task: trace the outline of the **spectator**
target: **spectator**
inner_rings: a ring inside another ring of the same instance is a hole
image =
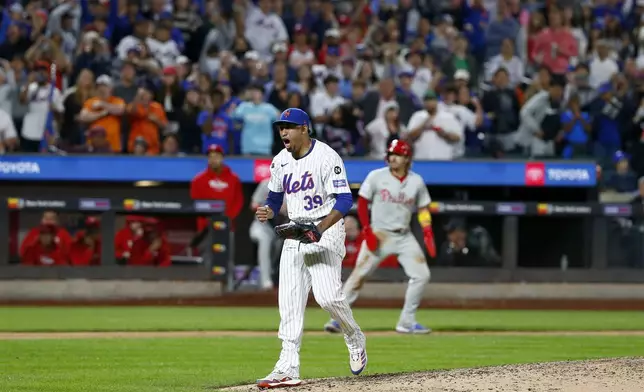
[[[10,152],[14,151],[18,148],[19,144],[17,133],[12,119],[9,114],[4,111],[5,110],[0,109],[0,155]]]
[[[481,105],[486,117],[491,124],[489,128],[491,141],[487,141],[487,147],[496,153],[513,151],[517,146],[519,135],[517,131],[520,125],[520,105],[517,97],[515,93],[511,88],[509,82],[509,73],[503,68],[499,68],[494,75],[492,88],[484,93],[481,101]]]
[[[175,134],[167,134],[163,139],[161,156],[170,157],[182,157],[186,155],[179,151],[179,142]]]
[[[85,226],[85,230],[81,230],[77,232],[70,248],[69,260],[71,265],[77,266],[100,265],[101,263],[101,244],[100,221],[97,217],[87,217],[84,222]]]
[[[614,75],[619,74],[619,67],[615,59],[610,57],[608,42],[602,39],[597,41],[596,45],[597,49],[597,56],[590,61],[589,68],[590,79],[589,81],[590,87],[595,88],[595,89],[608,82],[610,82]]]
[[[86,131],[87,143],[72,148],[70,152],[83,153],[110,154],[114,152],[107,137],[106,129],[100,126],[94,126]]]
[[[604,185],[604,189],[620,193],[632,193],[636,191],[638,186],[637,176],[631,169],[629,163],[630,156],[618,150],[613,157],[614,166],[614,170],[609,171],[605,177]]]
[[[560,125],[560,109],[563,93],[561,84],[553,83],[547,91],[541,91],[529,99],[522,108],[520,113],[521,123],[518,139],[525,145],[529,146],[531,156],[554,156],[554,140],[561,130]],[[549,116],[556,116],[558,123],[557,125],[544,127],[544,123]]]
[[[419,110],[422,105],[421,97],[420,99],[413,90],[413,84],[414,74],[412,70],[406,69],[398,73],[398,78],[400,85],[397,89],[397,93],[399,93],[409,98],[412,102],[415,110]]]
[[[30,38],[20,26],[20,24],[14,22],[9,24],[6,34],[6,39],[0,46],[0,58],[5,59],[12,59],[16,56],[23,56],[25,54],[32,44],[32,40]]]
[[[506,1],[500,0],[497,4],[496,14],[493,20],[489,24],[485,33],[486,41],[486,59],[492,58],[500,53],[503,40],[508,39],[516,40],[518,36],[520,27],[519,23],[509,15],[509,10]]]
[[[288,71],[286,63],[280,62],[282,63],[276,63],[273,68],[273,80],[265,85],[264,90],[264,101],[265,101],[274,106],[279,110],[282,111],[288,108],[287,103],[288,95],[293,92],[299,92],[299,87],[296,82],[288,80]]]
[[[17,88],[15,74],[9,61],[5,59],[0,59],[0,110],[2,110],[11,116],[13,112],[13,99],[17,92]]]
[[[491,81],[498,69],[502,68],[507,71],[509,78],[509,87],[514,88],[521,82],[525,75],[524,64],[514,53],[514,43],[512,39],[504,39],[501,48],[501,53],[493,57],[486,63],[485,78],[486,81]]]
[[[140,51],[149,35],[150,27],[150,21],[142,16],[139,15],[134,22],[134,27],[130,35],[125,36],[118,44],[115,49],[116,54],[120,60],[125,60],[129,58],[131,59],[132,54]]]
[[[175,60],[181,53],[179,46],[175,41],[171,39],[171,32],[169,27],[160,22],[155,28],[154,37],[149,37],[146,39],[146,43],[152,56],[158,61],[162,68],[175,66]]]
[[[281,140],[274,140],[274,132],[272,124],[278,117],[278,111],[273,105],[263,102],[262,99],[264,93],[262,85],[252,85],[249,90],[250,100],[242,103],[234,110],[232,118],[242,122],[241,131],[241,152],[245,155],[270,155],[272,150],[273,143],[281,143]]]
[[[333,148],[341,156],[352,156],[355,152],[355,145],[357,145],[359,137],[355,125],[355,121],[352,125],[353,116],[348,112],[349,108],[343,105],[339,105],[329,109],[329,114],[328,119],[323,126],[322,135],[327,144]]]
[[[272,6],[270,0],[259,0],[256,7],[252,2],[245,2],[246,10],[246,15],[244,35],[250,44],[251,48],[259,53],[261,58],[265,60],[270,58],[271,45],[275,42],[288,42],[288,35],[284,23],[280,17],[271,10]]]
[[[200,95],[195,85],[190,84],[187,88],[183,107],[178,112],[179,125],[178,134],[180,142],[181,150],[189,154],[200,153],[202,150],[202,132],[198,124],[198,118],[201,108]]]
[[[323,129],[324,125],[329,122],[332,109],[345,103],[345,99],[339,95],[339,79],[333,75],[329,75],[324,80],[324,88],[312,95],[310,105],[310,112],[315,129],[319,132]]]
[[[557,138],[556,142],[561,145],[561,155],[565,158],[573,158],[582,157],[586,158],[590,156],[590,134],[592,130],[592,122],[588,113],[582,111],[578,95],[572,95],[568,103],[568,110],[563,112],[561,119],[563,130]]]
[[[440,108],[438,104],[438,96],[432,91],[428,91],[425,97],[425,105],[424,109],[416,112],[409,121],[407,138],[414,143],[414,159],[423,160],[452,160],[458,152],[457,145],[464,139],[463,129],[454,115]]]
[[[196,123],[202,128],[202,152],[207,154],[209,146],[214,145],[218,145],[224,150],[225,155],[235,151],[234,140],[235,127],[231,118],[223,109],[224,99],[224,95],[222,91],[218,89],[212,93],[211,98],[206,100],[205,110],[200,113]]]
[[[157,219],[151,218],[146,218],[142,225],[142,235],[134,239],[131,249],[130,257],[127,261],[127,265],[132,266],[150,266],[167,267],[171,265],[170,248],[165,236],[162,232],[160,227],[160,223]]]
[[[457,102],[457,94],[458,90],[455,85],[450,85],[445,88],[443,94],[441,94],[441,109],[453,114],[461,127],[460,133],[464,136],[459,141],[459,143],[454,145],[456,150],[455,155],[458,156],[463,156],[465,152],[465,144],[466,136],[476,130],[476,114],[465,106],[461,105]]]
[[[130,130],[128,146],[128,151],[132,153],[134,150],[135,141],[142,139],[147,144],[149,154],[156,155],[160,152],[159,134],[167,125],[167,118],[163,107],[157,102],[153,101],[153,88],[149,80],[141,85],[132,103],[128,105],[127,112],[130,117]]]
[[[588,66],[584,64],[579,64],[569,78],[569,81],[564,90],[564,98],[566,102],[573,95],[577,95],[580,107],[585,110],[595,97],[597,93],[595,89],[590,85],[589,72]]]
[[[96,81],[96,96],[88,99],[84,104],[79,116],[79,121],[85,124],[88,124],[90,128],[101,128],[105,131],[107,140],[111,151],[117,152],[122,150],[121,137],[121,117],[125,112],[126,105],[123,99],[113,96],[113,83],[111,78],[106,75],[100,75]]]
[[[567,27],[563,25],[562,14],[560,10],[553,7],[548,15],[549,27],[541,31],[535,40],[532,54],[532,58],[540,65],[548,68],[561,82],[564,74],[567,71],[571,58],[578,56],[578,46],[577,42]]]
[[[178,124],[179,112],[185,98],[185,93],[181,87],[180,82],[178,78],[176,66],[168,66],[163,69],[163,75],[161,81],[161,87],[157,91],[155,95],[155,101],[161,103],[165,111],[168,121],[166,132],[175,133],[179,131]]]
[[[592,132],[595,142],[595,158],[602,164],[608,164],[617,151],[621,150],[623,141],[621,122],[624,112],[623,101],[614,93],[611,83],[606,83],[598,88],[598,97],[593,100],[589,106],[589,114],[593,120],[593,127]]]
[[[145,139],[144,137],[140,136],[139,136],[134,139],[133,146],[133,150],[131,151],[132,155],[138,156],[142,156],[149,155],[149,144]]]
[[[395,101],[386,103],[384,116],[375,119],[365,127],[365,133],[366,141],[365,143],[368,147],[368,157],[380,160],[385,159],[387,147],[392,140],[402,137],[406,133],[406,128],[401,122],[399,117],[400,113],[400,109]]]
[[[404,123],[408,122],[414,112],[413,103],[409,98],[395,92],[395,85],[392,79],[389,78],[381,80],[378,91],[371,91],[366,94],[362,103],[362,107],[364,114],[363,120],[367,124],[375,119],[383,116],[385,105],[389,102],[396,102],[400,110],[400,121]]]
[[[305,26],[301,24],[297,24],[294,28],[293,33],[293,43],[291,47],[288,60],[290,66],[296,69],[304,65],[308,65],[309,66],[315,63],[316,59],[315,55],[308,42],[307,34],[308,34]]]
[[[94,97],[95,91],[94,75],[90,69],[82,69],[76,80],[76,85],[66,90],[63,99],[64,112],[60,132],[60,137],[63,145],[76,146],[83,144],[83,135],[81,129],[80,116],[83,106],[89,99]]]
[[[449,57],[443,64],[442,71],[447,75],[454,75],[455,71],[462,70],[467,71],[470,76],[468,81],[471,86],[478,86],[478,75],[479,71],[476,59],[471,55],[468,46],[468,40],[463,36],[460,37],[456,38],[453,51]]]
[[[478,156],[482,154],[485,140],[485,134],[489,126],[489,120],[485,121],[484,118],[486,116],[481,101],[472,95],[468,87],[465,85],[459,87],[457,90],[456,102],[469,110],[475,114],[474,129],[470,132],[466,132],[464,144],[465,144],[465,155],[470,157],[474,156]],[[518,113],[515,117],[518,118]]]
[[[411,89],[419,101],[422,101],[424,94],[429,87],[432,77],[431,71],[423,65],[424,55],[419,51],[411,50],[406,56],[406,61],[410,68],[409,72],[413,75]]]
[[[61,93],[59,89],[51,86],[49,72],[49,64],[42,62],[38,62],[35,66],[35,70],[29,76],[28,80],[29,84],[21,89],[20,96],[21,103],[28,104],[28,111],[24,119],[22,127],[20,145],[23,152],[38,152],[40,149],[41,141],[44,137],[47,119],[50,109],[59,114],[64,112],[64,108]]]
[[[24,249],[21,259],[21,264],[26,265],[41,266],[64,265],[68,265],[68,249],[56,241],[56,235],[58,228],[52,224],[43,224],[36,229],[36,234],[34,240],[29,243]]]

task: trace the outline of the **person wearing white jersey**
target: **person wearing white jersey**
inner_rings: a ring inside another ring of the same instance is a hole
[[[476,114],[468,108],[456,102],[457,90],[455,86],[449,86],[441,96],[442,100],[439,104],[439,110],[444,110],[454,115],[462,129],[458,132],[464,135],[459,141],[453,144],[454,150],[454,157],[460,157],[464,155],[465,151],[464,143],[466,132],[476,132]]]
[[[414,113],[410,119],[407,128],[407,138],[414,141],[414,159],[423,160],[452,160],[458,152],[458,146],[464,138],[463,128],[456,118],[453,114],[441,108],[438,104],[437,95],[431,90],[426,93],[424,103],[425,108]]]
[[[276,215],[285,200],[289,219],[294,222],[315,224],[322,235],[318,242],[307,244],[291,239],[285,240],[280,260],[278,304],[281,319],[278,336],[282,341],[281,353],[272,373],[256,382],[259,388],[270,388],[300,385],[299,372],[300,365],[299,354],[303,333],[304,314],[309,293],[312,288],[316,302],[337,321],[349,351],[349,363],[351,372],[358,376],[367,365],[366,338],[354,318],[348,302],[342,290],[341,265],[346,252],[344,223],[343,218],[351,209],[353,202],[343,162],[337,152],[327,145],[310,137],[312,131],[309,116],[299,108],[289,108],[282,113],[279,120],[274,123],[285,147],[273,160],[270,167],[271,174],[266,205],[257,209],[256,216],[260,222],[265,222]]]
[[[265,290],[269,290],[273,288],[273,283],[271,277],[271,255],[276,236],[272,226],[267,224],[261,224],[257,218],[251,223],[249,235],[252,240],[257,243],[258,248],[257,253],[260,276],[260,287]],[[269,190],[268,186],[270,179],[265,179],[259,183],[252,196],[251,201],[251,208],[254,212],[263,205],[268,196]]]
[[[269,0],[259,0],[256,7],[253,1],[247,0],[246,3],[247,10],[244,28],[244,36],[250,44],[251,48],[259,53],[263,60],[270,60],[272,57],[271,49],[273,44],[277,42],[289,42],[287,30],[281,17],[272,11],[272,2]]]
[[[394,253],[409,279],[404,305],[395,330],[400,333],[413,334],[426,334],[432,331],[417,322],[415,316],[422,297],[423,290],[430,277],[430,272],[423,252],[410,229],[411,214],[418,210],[418,220],[423,230],[424,242],[431,257],[436,257],[436,249],[429,208],[431,199],[423,178],[410,170],[412,152],[409,144],[401,140],[395,140],[390,143],[386,159],[388,166],[370,172],[362,184],[358,194],[358,216],[362,226],[364,239],[357,257],[356,265],[344,287],[348,302],[352,303],[358,298],[359,292],[368,276],[374,272],[382,261]],[[340,325],[336,319],[331,319],[323,328],[328,332],[335,333],[340,331]],[[371,203],[371,216],[369,212],[369,203]]]

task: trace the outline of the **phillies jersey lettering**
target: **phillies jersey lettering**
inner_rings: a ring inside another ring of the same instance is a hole
[[[271,175],[269,186],[269,190],[275,192],[283,192],[290,220],[300,222],[319,221],[330,213],[335,203],[335,194],[351,192],[349,188],[343,161],[335,150],[319,140],[312,140],[312,145],[309,153],[297,160],[284,148],[273,160],[270,167]]]
[[[394,176],[387,166],[370,172],[359,189],[359,196],[371,201],[371,224],[374,229],[388,230],[393,231],[403,229],[407,229],[410,225],[412,214],[419,208],[427,207],[431,201],[429,193],[422,177],[411,171],[402,181]]]

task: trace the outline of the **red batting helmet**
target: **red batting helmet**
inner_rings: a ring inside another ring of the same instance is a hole
[[[404,141],[399,139],[394,139],[389,145],[387,149],[387,155],[394,154],[408,157],[412,157],[412,151],[411,147],[408,143]]]

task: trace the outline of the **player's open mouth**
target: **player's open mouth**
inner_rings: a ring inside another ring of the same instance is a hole
[[[290,145],[290,140],[288,139],[282,139],[283,142],[285,147],[288,148]]]

